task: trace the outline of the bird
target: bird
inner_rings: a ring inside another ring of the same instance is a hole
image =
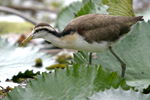
[[[89,64],[93,63],[92,62],[92,53],[96,53],[103,52],[109,50],[118,60],[121,64],[122,72],[121,71],[121,76],[122,78],[125,77],[126,64],[125,63],[113,50],[112,47],[116,44],[124,37],[128,34],[130,33],[131,27],[133,25],[139,21],[143,21],[143,16],[132,17],[120,16],[111,15],[96,13],[92,13],[94,14],[88,14],[80,16],[76,18],[69,22],[69,24],[65,27],[63,31],[61,32],[56,31],[52,26],[46,23],[40,23],[35,26],[30,36],[25,39],[21,44],[22,45],[24,44],[33,38],[42,38],[50,42],[54,45],[61,48],[72,49],[81,51],[90,52],[89,55]]]

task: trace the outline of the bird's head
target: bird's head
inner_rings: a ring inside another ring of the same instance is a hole
[[[21,46],[28,42],[30,40],[36,38],[42,38],[46,37],[48,33],[55,34],[57,33],[55,29],[48,24],[46,23],[40,23],[36,25],[32,31],[33,32],[29,35],[30,36],[26,38],[21,44]]]

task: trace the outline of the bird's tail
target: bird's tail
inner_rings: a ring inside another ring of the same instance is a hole
[[[143,21],[143,19],[144,21],[143,16],[138,16],[133,18],[137,21]]]
[[[143,16],[138,16],[136,17],[132,17],[131,21],[128,23],[130,26],[134,24],[139,21],[143,21],[143,19],[144,21]]]

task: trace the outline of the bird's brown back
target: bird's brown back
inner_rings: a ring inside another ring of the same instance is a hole
[[[95,41],[95,42],[106,41],[115,41],[117,40],[122,36],[130,31],[130,27],[134,24],[139,21],[143,21],[142,16],[134,17],[130,17],[118,16],[108,15],[96,13],[97,14],[91,14],[85,15],[78,17],[70,22],[63,31],[63,32],[61,33],[66,34],[71,31],[76,31],[81,35],[84,37],[87,42],[91,43]]]

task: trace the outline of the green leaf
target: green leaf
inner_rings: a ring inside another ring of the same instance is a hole
[[[13,80],[13,82],[18,82],[19,80],[19,78],[33,78],[37,75],[40,75],[40,72],[39,71],[35,73],[33,73],[33,70],[29,71],[30,70],[26,70],[24,73],[20,72],[16,75],[13,76],[11,80]]]
[[[88,100],[150,100],[150,95],[148,94],[149,95],[143,94],[140,92],[136,92],[131,89],[127,91],[126,91],[119,87],[118,89],[114,89],[114,88],[107,89],[104,91],[100,91],[96,93],[96,91],[90,98],[89,96]]]
[[[59,31],[63,31],[63,30],[67,25],[70,21],[74,19],[74,13],[76,13],[79,9],[80,11],[80,9],[84,4],[81,2],[74,2],[67,7],[62,10],[58,15],[56,22],[56,26],[58,27]]]
[[[85,4],[89,2],[90,1],[91,1],[97,4],[101,4],[102,2],[102,0],[83,0],[82,2]]]
[[[90,0],[87,4],[83,5],[85,6],[79,10],[76,17],[84,15],[93,13],[97,13],[108,14],[107,10],[106,12],[107,7],[108,6],[104,5],[99,6]]]
[[[129,85],[134,86],[137,88],[135,89],[143,90],[143,89],[148,87],[150,83],[150,77],[149,79],[150,73],[150,52],[149,44],[150,46],[150,33],[149,35],[150,30],[149,26],[150,28],[150,21],[148,22],[144,22],[144,21],[141,23],[137,23],[133,28],[128,36],[121,41],[117,45],[113,47],[113,49],[116,53],[126,64],[126,72],[125,76]],[[121,73],[121,66],[118,60],[108,51],[105,52],[97,54],[98,58],[92,59],[92,63],[95,64],[100,64],[105,68],[108,70],[113,71],[117,71],[117,72],[120,77]],[[83,62],[78,62],[78,61],[82,61],[82,59],[86,59],[85,58],[81,58],[81,60],[79,58],[76,62],[81,63]],[[76,54],[76,56],[82,56],[81,53],[80,54]],[[83,52],[87,57],[88,55],[88,54]]]
[[[73,54],[74,56],[74,60],[73,61],[74,63],[87,64],[88,62],[88,53],[86,52],[78,51],[78,52]]]
[[[62,10],[60,14],[59,12],[56,22],[56,26],[58,27],[59,31],[63,31],[63,30],[71,20],[73,20],[75,16],[76,13],[77,15],[77,12],[81,14],[78,14],[78,16],[85,15],[83,14],[96,13],[105,13],[105,14],[107,13],[106,9],[109,8],[105,5],[103,5],[99,6],[94,3],[100,2],[97,0],[92,1],[94,2],[89,1],[88,4],[87,2],[74,2],[67,7]],[[87,3],[86,5],[84,6],[85,3]],[[82,7],[84,8],[81,8]]]
[[[86,66],[84,65],[80,66],[79,64],[75,64],[71,67],[68,67],[63,70],[60,70],[56,69],[54,73],[48,74],[49,73],[44,73],[41,75],[37,76],[36,80],[31,80],[30,83],[27,84],[26,88],[21,88],[20,86],[14,89],[12,92],[8,93],[8,98],[7,96],[6,100],[75,100],[73,99],[80,100],[86,100],[86,97],[93,96],[91,95],[95,92],[93,91],[104,91],[105,89],[109,89],[112,87],[116,89],[120,86],[125,90],[129,90],[130,88],[125,82],[125,78],[119,78],[116,73],[117,72],[112,72],[112,73],[103,69],[101,66]]]
[[[109,12],[109,15],[126,16],[131,16],[131,17],[135,16],[134,13],[132,6],[132,0],[108,0],[108,4],[107,2],[105,2],[109,7],[107,11]]]

